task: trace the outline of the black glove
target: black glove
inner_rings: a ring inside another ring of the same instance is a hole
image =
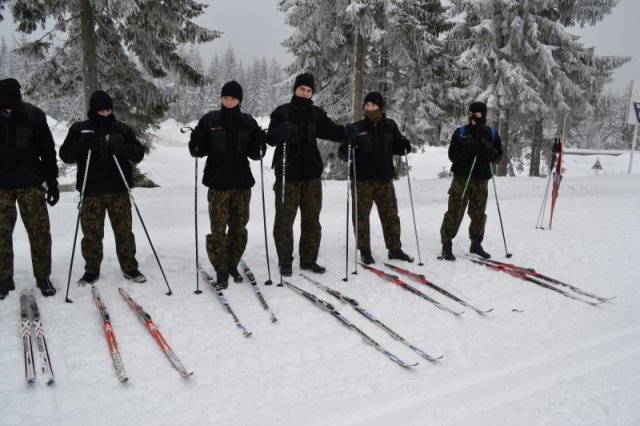
[[[402,139],[402,147],[406,154],[410,153],[412,148],[410,143],[408,139],[403,136]]]
[[[60,193],[59,195],[58,183],[56,179],[52,179],[54,180],[47,181],[47,186],[46,201],[50,206],[54,206],[59,201]]]
[[[348,161],[348,151],[350,148],[349,144],[344,143],[339,146],[338,151],[338,158],[343,161],[346,162]]]
[[[477,156],[481,159],[490,162],[496,157],[497,151],[493,146],[493,142],[483,137],[477,144]]]
[[[112,142],[121,143],[125,143],[125,139],[123,135],[121,134],[115,133],[117,134],[111,134],[107,136],[107,139],[109,143],[114,143]]]
[[[349,123],[344,126],[345,132],[346,137],[348,142],[351,144],[356,140],[359,134],[359,131],[357,125],[353,123]]]
[[[271,131],[271,136],[279,143],[288,140],[291,132],[291,122],[285,121]]]
[[[111,141],[107,144],[107,153],[110,155],[120,155],[125,157],[129,154],[130,150],[129,144]]]

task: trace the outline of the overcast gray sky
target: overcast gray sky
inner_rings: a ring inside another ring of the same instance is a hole
[[[280,44],[292,31],[284,22],[284,15],[276,9],[278,0],[205,0],[209,5],[205,15],[196,20],[198,24],[224,32],[221,38],[204,46],[202,50],[206,61],[215,53],[222,54],[229,45],[233,46],[237,56],[247,66],[254,58],[264,56],[268,59],[275,57],[282,65],[286,65],[291,61],[291,57]],[[620,93],[624,91],[630,80],[635,79],[640,80],[640,44],[637,40],[637,23],[640,16],[640,0],[621,0],[615,11],[593,27],[581,28],[572,28],[572,32],[582,37],[581,41],[587,46],[594,46],[598,55],[609,55],[632,56],[632,60],[617,71],[614,75],[613,90]],[[0,31],[8,41],[12,39],[14,26],[11,17],[0,24]]]

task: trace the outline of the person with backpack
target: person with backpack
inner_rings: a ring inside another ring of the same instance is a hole
[[[276,213],[273,233],[276,246],[280,271],[283,276],[291,276],[293,259],[293,224],[299,208],[301,215],[301,228],[299,246],[300,268],[321,274],[325,272],[325,268],[317,263],[322,231],[319,217],[322,206],[322,187],[321,178],[324,167],[318,147],[318,138],[341,143],[345,140],[344,127],[333,122],[322,108],[315,105],[311,99],[315,91],[315,79],[312,74],[304,73],[296,77],[293,89],[294,93],[290,102],[279,106],[272,112],[268,132],[269,138],[268,143],[276,148],[273,160],[276,177],[274,188]],[[281,192],[284,181],[284,200]]]
[[[144,148],[137,138],[133,130],[127,125],[117,120],[113,111],[113,100],[107,92],[97,89],[91,96],[89,103],[88,120],[75,123],[71,126],[60,150],[60,158],[67,164],[77,163],[76,188],[82,195],[80,218],[82,233],[81,249],[85,264],[85,271],[78,283],[83,284],[93,284],[99,279],[103,253],[104,222],[107,212],[114,234],[117,257],[124,277],[137,283],[146,283],[146,278],[138,269],[135,238],[132,229],[132,206],[128,188],[134,187],[132,163],[138,163],[144,158]]]
[[[51,269],[51,245],[50,222],[46,204],[53,206],[59,201],[58,172],[54,140],[48,126],[45,113],[40,109],[22,100],[21,87],[18,81],[12,78],[0,80],[0,300],[4,299],[10,291],[15,290],[13,259],[13,232],[17,218],[16,202],[29,239],[32,265],[37,287],[45,297],[56,295],[56,290],[50,279]],[[46,181],[46,188],[42,186]]]
[[[357,205],[353,213],[354,226],[357,226],[357,247],[360,252],[362,262],[368,265],[376,262],[371,254],[369,217],[374,201],[377,208],[381,223],[386,247],[388,251],[388,258],[412,262],[414,259],[403,251],[400,236],[401,231],[397,200],[393,183],[396,173],[393,161],[393,155],[403,155],[411,150],[410,142],[402,135],[395,121],[385,116],[384,109],[384,100],[380,92],[371,92],[366,95],[363,103],[364,119],[344,126],[352,147],[355,159],[351,164],[352,189],[356,190]],[[348,160],[349,144],[342,144],[339,149],[339,157],[344,161]]]
[[[202,183],[208,187],[208,198],[211,233],[206,236],[206,248],[209,259],[216,272],[216,283],[219,289],[227,289],[230,275],[236,283],[244,281],[237,267],[246,247],[248,235],[246,228],[250,214],[251,189],[255,183],[248,160],[260,160],[266,151],[265,135],[256,121],[251,115],[241,112],[243,93],[241,85],[235,81],[229,81],[221,88],[221,107],[202,116],[191,135],[189,146],[189,151],[193,157],[207,157]]]
[[[451,261],[455,260],[452,248],[452,241],[456,236],[468,204],[468,214],[471,220],[469,228],[469,236],[471,241],[470,252],[485,258],[490,258],[490,254],[485,251],[482,246],[485,231],[486,217],[485,213],[488,196],[488,182],[492,176],[492,164],[498,164],[503,154],[501,140],[495,129],[486,125],[487,106],[482,102],[474,102],[469,105],[468,116],[469,124],[456,129],[453,133],[448,151],[449,158],[452,163],[451,170],[454,176],[449,190],[448,209],[444,216],[440,231],[442,246],[442,258]]]

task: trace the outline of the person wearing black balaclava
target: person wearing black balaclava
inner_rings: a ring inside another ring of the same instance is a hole
[[[216,272],[216,285],[222,289],[227,288],[229,277],[233,277],[234,282],[242,282],[242,276],[238,271],[237,266],[245,250],[248,236],[246,226],[249,220],[250,210],[251,189],[255,183],[248,159],[260,160],[266,151],[265,136],[255,119],[251,115],[241,112],[243,93],[241,85],[235,81],[225,83],[221,90],[221,107],[202,116],[191,135],[188,149],[193,157],[207,157],[202,183],[208,187],[208,199],[211,233],[206,236],[206,247],[208,256]]]
[[[360,251],[362,262],[368,265],[375,263],[371,251],[369,217],[374,202],[376,205],[382,227],[385,244],[388,251],[388,258],[412,262],[414,259],[403,251],[400,237],[401,229],[396,196],[393,181],[396,176],[396,172],[393,162],[393,155],[403,155],[411,150],[410,142],[402,135],[395,121],[385,116],[384,109],[384,100],[380,92],[370,92],[365,97],[363,103],[364,120],[345,125],[346,134],[352,143],[355,158],[350,171],[352,177],[355,168],[356,175],[352,185],[357,186],[356,190],[357,208],[353,209],[354,217],[357,212],[357,246]],[[339,149],[339,156],[344,162],[348,160],[348,144],[342,144]]]
[[[67,164],[77,163],[76,188],[80,193],[85,185],[80,214],[82,234],[81,248],[85,263],[85,272],[78,282],[82,284],[93,284],[99,279],[103,253],[104,220],[107,212],[114,234],[117,257],[124,277],[138,283],[146,282],[146,278],[138,269],[135,239],[132,228],[131,200],[118,166],[118,164],[130,189],[134,186],[132,163],[138,163],[144,158],[144,148],[130,127],[117,120],[113,112],[113,100],[107,92],[98,89],[91,95],[89,103],[88,120],[74,123],[70,128],[63,144],[60,149],[60,158]],[[84,179],[88,167],[85,184]]]
[[[45,113],[40,109],[22,100],[20,83],[12,78],[0,80],[0,300],[5,298],[10,290],[15,290],[13,261],[14,257],[12,236],[17,218],[16,202],[29,239],[33,272],[36,280],[36,285],[44,296],[52,296],[57,293],[50,280],[51,268],[51,245],[50,222],[46,204],[53,206],[59,201],[58,171],[54,141],[48,126]],[[46,189],[42,186],[46,181]]]
[[[491,166],[499,162],[503,153],[500,138],[496,131],[486,125],[487,107],[483,102],[474,102],[469,105],[468,116],[469,124],[454,130],[448,152],[449,159],[453,162],[451,169],[454,177],[449,190],[448,209],[444,216],[441,228],[442,258],[446,260],[454,261],[455,257],[452,249],[452,241],[458,232],[468,202],[468,214],[471,220],[469,228],[469,236],[471,241],[470,252],[485,258],[490,258],[490,254],[485,251],[481,244],[484,237],[486,218],[485,213],[488,195],[488,181],[492,176]],[[464,200],[461,200],[468,177],[470,176]]]
[[[322,187],[321,178],[324,167],[318,147],[318,138],[341,143],[345,140],[344,127],[333,122],[322,108],[315,106],[311,99],[315,91],[315,77],[307,72],[296,76],[293,89],[294,93],[290,102],[279,106],[272,112],[268,132],[270,145],[276,146],[273,161],[276,177],[274,188],[276,213],[273,234],[276,246],[280,271],[283,276],[291,276],[293,259],[293,225],[299,208],[301,215],[301,228],[299,245],[300,269],[324,274],[325,268],[317,264],[322,232],[319,217],[322,206]],[[286,163],[284,168],[285,188],[284,204],[282,197],[283,173],[283,154],[286,145]]]

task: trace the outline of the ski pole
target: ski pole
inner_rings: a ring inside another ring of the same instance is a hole
[[[196,155],[195,160],[194,189],[194,212],[195,234],[195,240],[196,274],[196,289],[195,294],[201,294],[202,292],[199,288],[199,255],[198,232],[198,218],[197,214],[198,210],[197,206],[198,192],[198,158]],[[180,133],[192,132],[193,128],[186,126],[180,129]],[[197,145],[196,147],[196,153],[197,151]]]
[[[342,281],[347,282],[349,273],[348,270],[349,237],[349,216],[350,208],[349,204],[350,200],[350,196],[349,196],[351,188],[350,187],[351,166],[352,156],[352,151],[350,145],[347,146],[348,151],[347,170],[347,186],[346,203],[345,236],[346,243],[345,254],[345,276]],[[356,256],[357,254],[357,240],[356,242]]]
[[[503,240],[505,249],[505,255],[508,259],[512,257],[512,253],[508,253],[507,247],[504,229],[500,209],[497,193],[494,174],[493,171],[491,164],[489,164],[489,167],[492,179],[494,191],[500,223]]]
[[[263,220],[264,236],[266,256],[267,265],[268,273],[268,280],[263,285],[272,285],[272,282],[270,270],[270,261],[268,245],[267,230],[266,214],[265,201],[264,182],[263,163],[263,155],[261,155],[260,162],[260,168],[261,188],[262,204]]]
[[[423,266],[424,265],[421,260],[419,241],[417,230],[417,226],[416,222],[413,197],[412,194],[412,190],[410,180],[410,174],[409,170],[410,168],[406,151],[405,152],[404,156],[405,160],[406,170],[407,176],[407,180],[409,191],[411,206],[415,237],[416,241],[417,248],[419,261],[418,266]]]
[[[70,263],[69,269],[68,280],[66,291],[65,302],[70,303],[74,303],[69,297],[69,293],[71,277],[76,246],[81,214],[81,209],[83,204],[85,191],[92,150],[90,148],[88,151],[86,164],[83,178],[83,182],[78,205],[78,212],[75,230]],[[93,131],[85,131],[80,132],[83,133],[93,133]]]
[[[353,204],[354,219],[355,217],[354,224],[355,241],[354,250],[354,271],[352,272],[353,276],[358,274],[358,261],[357,257],[358,253],[358,228],[357,224],[358,216],[358,207],[357,184],[357,172],[355,151],[353,151],[354,147],[350,147],[352,153],[353,175],[353,197],[354,206]]]
[[[543,225],[544,219],[544,212],[546,208],[547,200],[554,166],[557,152],[558,152],[559,139],[557,137],[554,141],[552,148],[552,155],[551,159],[550,164],[547,183],[543,198],[541,207],[538,218],[536,224],[536,229],[544,229]]]
[[[137,205],[118,161],[115,155],[112,155],[114,161],[120,174],[126,189],[131,200],[138,216],[140,220],[149,243],[156,260],[158,264],[169,292],[165,294],[169,296],[173,294],[158,256],[154,247],[147,229]],[[108,140],[108,134],[107,136],[107,142]]]
[[[281,214],[280,219],[281,223],[281,234],[280,236],[281,244],[283,244],[284,238],[284,226],[282,226],[282,222],[284,222],[285,212],[284,213],[285,205],[285,196],[286,174],[286,165],[287,145],[286,141],[283,141],[282,160],[282,179],[281,202]],[[283,287],[282,266],[280,264],[280,282],[276,285],[279,287]]]

